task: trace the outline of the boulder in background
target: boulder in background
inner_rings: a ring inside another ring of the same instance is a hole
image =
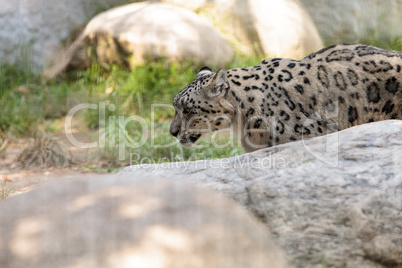
[[[183,0],[161,0],[164,2],[170,3],[194,10],[201,15],[209,19],[215,26],[229,40],[242,51],[247,54],[253,54],[292,58],[298,59],[303,57],[322,48],[323,44],[316,28],[310,17],[298,0],[206,0],[189,1]]]
[[[115,6],[132,2],[132,0],[59,0],[55,1],[41,0],[0,0],[0,61],[2,64],[6,63],[15,64],[26,67],[28,65],[34,72],[41,73],[44,67],[48,66],[54,62],[55,57],[64,47],[64,42],[69,39],[74,31],[84,25],[98,12]]]
[[[115,64],[132,67],[139,63],[143,63],[146,59],[158,59],[165,58],[169,61],[181,61],[188,60],[197,61],[201,64],[216,66],[226,65],[232,59],[234,52],[230,45],[208,22],[189,10],[171,5],[158,3],[134,3],[109,10],[98,15],[89,22],[81,36],[75,41],[61,59],[45,73],[45,77],[52,78],[66,70],[89,68],[93,57],[101,64]]]
[[[362,40],[391,39],[402,37],[402,1],[398,0],[334,0],[301,0],[303,5],[309,13],[318,29],[323,40],[328,44],[351,42],[358,42]]]

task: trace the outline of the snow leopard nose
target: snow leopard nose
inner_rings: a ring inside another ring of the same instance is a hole
[[[173,119],[172,123],[171,123],[169,131],[172,136],[177,137],[180,131],[180,127],[177,116],[177,112]]]
[[[170,130],[170,134],[175,137],[177,137],[178,133],[179,135],[179,130],[173,130],[171,127]]]

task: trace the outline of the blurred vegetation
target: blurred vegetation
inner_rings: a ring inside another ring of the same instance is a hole
[[[50,132],[61,129],[52,125],[51,120],[64,120],[65,116],[74,105],[85,102],[97,104],[101,102],[115,105],[115,109],[106,109],[106,118],[115,117],[115,122],[106,122],[107,128],[103,129],[103,137],[107,140],[105,148],[101,148],[98,154],[109,163],[109,167],[119,167],[129,164],[129,156],[123,161],[118,160],[118,148],[112,145],[122,143],[122,132],[134,142],[140,141],[143,135],[141,127],[137,124],[128,124],[126,128],[120,125],[117,118],[123,116],[139,115],[145,118],[147,122],[155,124],[155,133],[153,141],[149,138],[142,147],[125,152],[127,155],[134,154],[132,164],[144,163],[144,159],[160,162],[192,160],[196,154],[198,159],[227,157],[243,153],[242,149],[236,144],[222,149],[210,144],[207,139],[201,139],[199,143],[204,148],[195,148],[185,149],[178,144],[164,149],[153,145],[174,143],[175,139],[169,135],[169,124],[174,114],[174,109],[163,108],[155,110],[155,115],[151,119],[151,104],[171,104],[174,96],[189,83],[194,79],[200,67],[191,62],[170,64],[162,60],[158,62],[149,62],[131,71],[123,69],[117,66],[99,66],[95,64],[89,70],[70,73],[65,77],[50,81],[44,81],[40,76],[34,75],[28,69],[22,70],[14,66],[0,65],[0,133],[17,138],[33,137],[40,127]],[[364,40],[359,42],[373,45],[387,49],[402,51],[402,37],[391,41],[376,40]],[[89,131],[99,129],[99,114],[98,110],[87,109],[82,117]],[[263,58],[249,57],[238,54],[235,58],[226,68],[252,66],[259,63]],[[225,138],[221,138],[220,143],[228,142]]]
[[[0,201],[4,200],[5,199],[10,196],[10,195],[12,192],[12,190],[7,188],[7,181],[5,180],[0,180]]]
[[[71,108],[80,103],[103,103],[107,104],[105,128],[100,129],[102,136],[105,140],[106,146],[98,151],[95,158],[109,164],[106,168],[120,167],[131,163],[135,164],[206,159],[228,157],[244,153],[239,145],[234,144],[225,148],[218,148],[209,142],[207,137],[199,140],[198,147],[192,148],[183,148],[169,133],[169,126],[174,114],[174,107],[156,107],[151,114],[153,104],[171,105],[174,96],[195,78],[200,66],[190,62],[180,64],[176,63],[168,64],[165,60],[158,62],[152,62],[139,66],[133,71],[127,70],[117,66],[100,66],[95,64],[88,70],[69,73],[65,77],[50,81],[44,81],[41,77],[12,66],[0,66],[0,104],[2,108],[0,116],[0,132],[15,139],[40,136],[38,132],[57,132],[64,128],[59,126]],[[139,124],[130,123],[125,128],[118,120],[119,116],[128,117],[132,115],[142,116],[150,127],[153,122],[155,131],[155,135],[148,135],[145,143],[140,148],[125,150],[125,160],[119,160],[119,144],[127,140],[133,143],[137,143],[142,139],[144,132]],[[99,110],[86,109],[83,115],[77,116],[85,123],[88,131],[97,131],[99,127]],[[260,59],[239,55],[226,68],[237,66],[256,65]],[[222,137],[215,139],[217,143],[224,144],[229,142],[227,138]],[[164,144],[174,144],[168,147],[160,146]],[[115,121],[106,121],[110,118],[115,118]],[[115,109],[108,108],[111,103]],[[54,124],[55,120],[60,124]]]
[[[46,168],[57,167],[70,167],[71,163],[71,159],[68,155],[62,148],[55,138],[51,136],[42,135],[35,137],[34,143],[24,150],[18,157],[16,161],[20,164],[22,168],[28,169],[36,167]]]

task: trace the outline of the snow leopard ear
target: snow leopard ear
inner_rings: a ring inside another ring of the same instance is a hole
[[[208,74],[212,73],[212,69],[210,67],[206,66],[205,66],[201,68],[197,75],[197,77],[204,74]]]
[[[216,73],[212,79],[212,81],[208,88],[208,92],[207,93],[208,97],[213,98],[219,97],[224,95],[227,91],[229,87],[229,84],[228,84],[226,75],[227,73],[226,69],[222,68],[220,68],[217,73]]]

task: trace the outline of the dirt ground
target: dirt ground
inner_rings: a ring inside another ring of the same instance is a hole
[[[99,174],[104,173],[100,168],[98,172],[94,171],[95,167],[88,167],[83,160],[88,153],[89,152],[75,152],[73,147],[70,151],[78,157],[73,158],[74,164],[68,168],[51,168],[43,169],[39,167],[31,169],[22,169],[15,160],[28,144],[28,140],[17,144],[14,143],[8,146],[7,151],[0,156],[0,182],[2,182],[2,186],[4,191],[9,193],[9,196],[26,192],[46,183],[53,181],[77,177],[90,174]]]
[[[29,138],[7,141],[7,146],[0,151],[0,195],[3,191],[3,195],[10,196],[26,192],[46,183],[54,181],[78,177],[84,175],[108,173],[106,169],[102,168],[103,163],[96,159],[96,149],[82,149],[72,145],[65,135],[63,127],[60,130],[53,133],[52,134],[65,152],[71,157],[73,164],[67,168],[46,168],[37,167],[29,169],[23,168],[17,161],[18,156],[22,153],[24,149],[28,147],[34,143],[34,138]],[[73,134],[76,139],[82,142],[90,142],[96,140],[97,136],[97,132],[82,128],[82,123],[76,123],[73,128]]]

